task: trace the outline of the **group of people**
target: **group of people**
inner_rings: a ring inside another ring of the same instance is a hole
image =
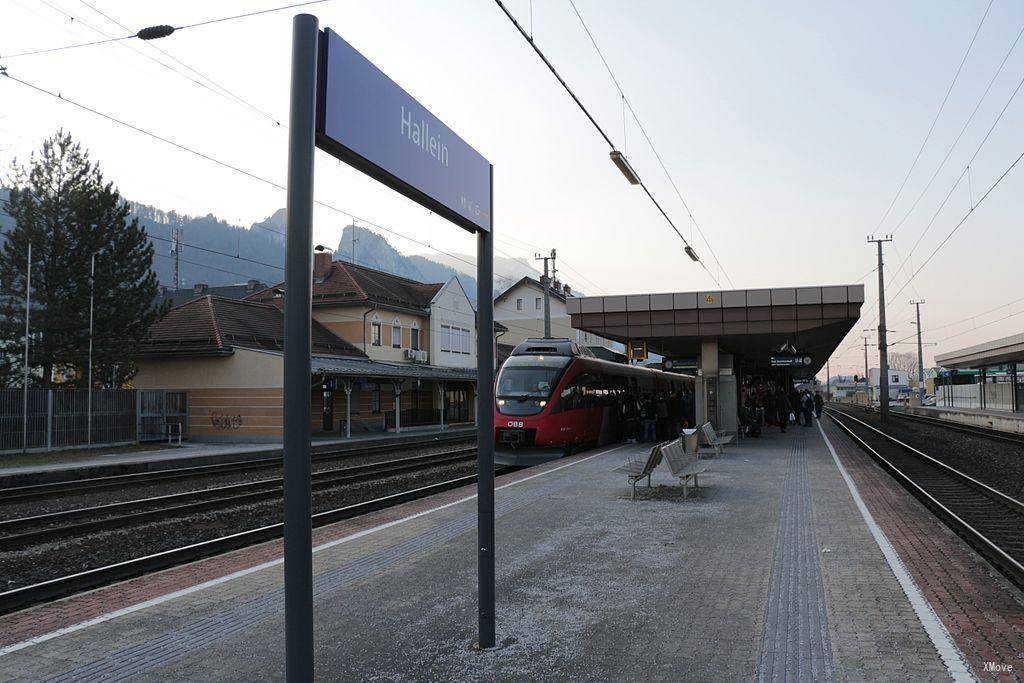
[[[692,394],[681,392],[677,393],[644,393],[637,397],[629,396],[621,405],[623,427],[623,437],[631,442],[655,443],[673,438],[680,433],[680,429],[690,426],[693,419],[694,407]]]
[[[767,425],[778,426],[783,434],[790,424],[812,427],[814,418],[820,418],[824,404],[824,400],[820,392],[812,392],[806,389],[799,391],[794,387],[790,387],[788,392],[783,386],[760,385],[746,388],[741,406],[741,424],[749,436],[759,436],[762,428]]]

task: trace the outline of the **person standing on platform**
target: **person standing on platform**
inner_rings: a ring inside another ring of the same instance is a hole
[[[803,414],[804,426],[807,427],[812,427],[814,408],[814,401],[809,391],[805,390],[803,393],[801,400],[801,406]]]
[[[794,414],[794,419],[793,421],[794,425],[799,424],[802,414],[801,395],[794,386],[790,390],[788,397],[790,409],[790,412]]]
[[[781,433],[785,433],[792,409],[790,404],[790,400],[784,390],[780,388],[776,396],[775,404]]]
[[[656,432],[658,440],[664,440],[670,438],[669,421],[669,411],[665,396],[659,393],[655,406],[656,410]]]
[[[824,402],[820,392],[815,392],[813,399],[815,411],[815,416],[820,420],[823,409],[823,404]]]
[[[657,438],[656,430],[657,424],[657,409],[651,396],[645,396],[642,405],[642,423],[643,425],[642,442],[651,443],[656,442]]]

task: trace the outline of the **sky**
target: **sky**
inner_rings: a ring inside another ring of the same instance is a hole
[[[858,324],[832,357],[832,374],[863,372],[862,330],[877,326],[876,252],[867,235],[893,233],[885,247],[888,327],[893,350],[913,351],[913,299],[921,299],[926,356],[1019,332],[1024,321],[1024,295],[1019,288],[1024,161],[987,192],[1024,149],[1024,96],[1010,100],[1024,76],[1024,38],[1009,52],[1024,26],[1024,5],[1015,0],[890,2],[716,2],[575,0],[578,8],[696,221],[696,227],[622,100],[568,0],[534,0],[508,0],[509,7],[630,162],[702,258],[707,271],[685,257],[682,242],[640,189],[629,184],[607,158],[609,148],[493,1],[481,0],[333,2],[185,29],[154,43],[131,40],[16,58],[16,53],[120,36],[154,24],[183,25],[285,4],[286,0],[139,2],[120,0],[0,0],[0,63],[11,75],[271,181],[284,185],[291,16],[300,11],[313,13],[362,52],[493,163],[495,246],[501,255],[525,257],[556,247],[564,280],[593,295],[865,282],[867,301]],[[59,127],[81,140],[126,198],[193,215],[210,213],[243,226],[261,220],[285,204],[282,190],[0,77],[0,166],[24,159]],[[333,207],[315,210],[314,240],[332,245],[354,215],[357,224],[380,232],[404,253],[475,253],[474,237],[319,151],[316,160],[316,198]]]

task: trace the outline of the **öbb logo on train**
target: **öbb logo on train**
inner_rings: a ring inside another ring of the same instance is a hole
[[[510,420],[507,424],[508,427],[513,428],[520,428],[524,427],[524,421],[514,421]]]

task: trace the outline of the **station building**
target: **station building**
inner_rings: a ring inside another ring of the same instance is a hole
[[[476,338],[475,309],[456,277],[444,283],[422,283],[361,266],[332,260],[329,253],[314,254],[312,302],[313,330],[311,400],[314,432],[339,435],[396,430],[418,426],[472,424],[475,420]],[[150,340],[141,348],[134,386],[141,389],[187,390],[189,404],[188,437],[210,440],[275,441],[282,437],[283,320],[284,286],[280,283],[254,292],[241,301],[208,295],[173,308],[152,327]]]
[[[569,298],[566,306],[573,328],[626,344],[638,341],[646,342],[648,352],[664,356],[664,368],[695,374],[697,424],[709,419],[717,429],[727,432],[738,431],[738,406],[743,385],[764,380],[786,383],[814,378],[841,341],[857,322],[864,299],[864,285],[845,285],[686,292]]]

